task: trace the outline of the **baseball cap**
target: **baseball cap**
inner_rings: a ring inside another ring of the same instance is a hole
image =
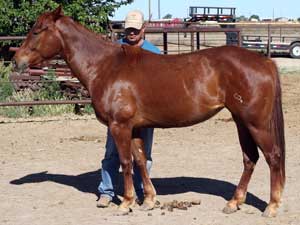
[[[138,10],[133,10],[128,13],[125,19],[125,29],[128,28],[134,28],[140,30],[142,28],[144,21],[144,16],[142,12]]]

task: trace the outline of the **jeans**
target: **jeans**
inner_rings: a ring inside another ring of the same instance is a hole
[[[102,167],[101,174],[102,180],[98,186],[98,190],[100,194],[113,199],[115,196],[114,186],[116,185],[116,181],[120,166],[120,162],[116,145],[112,136],[108,128],[107,132],[106,149],[104,160],[103,158],[102,163]],[[141,135],[144,142],[146,158],[147,160],[146,167],[149,175],[152,164],[151,152],[153,139],[153,134],[154,128],[142,128],[141,131]],[[133,178],[134,186],[137,198],[143,200],[144,194],[142,180],[138,167],[134,162],[133,169]]]

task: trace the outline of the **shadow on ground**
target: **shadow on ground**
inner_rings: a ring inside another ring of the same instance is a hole
[[[226,181],[219,180],[208,178],[184,177],[173,177],[169,178],[153,178],[151,179],[158,195],[163,195],[178,194],[188,192],[193,192],[217,196],[221,197],[228,201],[232,196],[236,187],[236,185]],[[14,185],[21,185],[31,183],[52,182],[73,187],[82,192],[98,195],[97,187],[101,179],[101,170],[99,170],[77,175],[51,174],[46,171],[38,173],[30,174],[15,180],[9,182]],[[246,204],[251,205],[261,211],[263,211],[267,205],[267,203],[251,193],[248,192],[247,197]],[[122,192],[121,188],[117,188],[116,193],[122,196]],[[121,180],[121,184],[117,186],[119,187],[123,187]],[[119,178],[122,178],[121,173]]]

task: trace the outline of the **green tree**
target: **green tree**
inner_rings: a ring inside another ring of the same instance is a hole
[[[298,20],[296,21],[300,22],[300,17],[296,19]]]
[[[251,15],[249,18],[249,20],[255,19],[254,20],[260,21],[260,19],[258,15]]]
[[[74,20],[78,21],[96,32],[103,32],[107,26],[108,16],[111,16],[116,9],[123,5],[125,5],[133,2],[133,0],[123,0],[119,1],[115,0],[0,0],[0,36],[15,35],[25,35],[42,12],[55,9],[58,5],[62,5],[66,15],[71,16]]]
[[[240,21],[238,22],[243,21],[248,21],[248,18],[246,16],[242,15],[238,17],[237,16],[236,21]]]
[[[172,17],[172,15],[171,14],[167,14],[162,18],[165,19],[171,19]]]
[[[71,16],[75,20],[87,27],[96,32],[104,32],[106,29],[108,21],[108,16],[112,16],[115,10],[121,6],[132,3],[134,0],[0,0],[0,36],[25,36],[41,13],[55,9],[58,5],[62,5],[65,15]],[[0,58],[8,59],[13,55],[8,50],[10,45],[17,46],[21,41],[0,41]]]

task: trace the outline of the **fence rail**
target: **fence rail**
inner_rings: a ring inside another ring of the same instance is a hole
[[[27,37],[25,36],[0,36],[0,41],[4,41],[19,40],[23,40]]]
[[[204,47],[210,46],[210,42],[208,42],[205,34],[209,33],[210,34],[223,32],[226,38],[230,38],[230,34],[236,32],[236,40],[233,42],[240,46],[244,46],[242,42],[246,40],[247,36],[243,37],[242,34],[244,29],[253,28],[255,31],[258,28],[263,28],[266,33],[257,35],[261,37],[264,36],[267,41],[267,51],[269,58],[271,53],[272,29],[275,28],[281,27],[296,28],[300,28],[300,24],[274,23],[218,23],[214,24],[192,23],[191,22],[185,23],[176,23],[176,26],[172,27],[166,23],[166,26],[160,22],[158,27],[157,25],[151,27],[151,22],[145,30],[145,36],[146,38],[154,34],[155,40],[157,36],[161,34],[160,41],[161,43],[157,46],[160,46],[163,54],[186,52],[198,50],[203,46]],[[82,100],[40,101],[14,102],[0,102],[0,106],[28,106],[39,105],[62,104],[91,104],[91,99]],[[40,76],[51,72],[57,76],[66,76],[72,78],[71,71],[64,65],[57,64],[53,66],[57,68],[32,68],[28,70],[26,75],[33,76]],[[0,41],[24,40],[26,36],[4,36],[0,37]],[[112,29],[110,37],[113,42],[118,34],[122,33],[123,29]],[[185,38],[183,45],[180,40],[182,32]],[[11,47],[9,51],[16,51],[18,47]],[[177,40],[178,48],[174,48]],[[279,35],[282,35],[282,30],[280,29]],[[212,35],[207,35],[210,39]],[[181,43],[183,47],[178,47]],[[248,38],[251,36],[248,33]]]
[[[84,105],[85,104],[89,104],[91,103],[91,99],[87,99],[85,100],[52,100],[34,101],[30,101],[12,102],[0,102],[0,106],[26,106],[43,105],[52,105],[69,104],[80,104]]]
[[[23,73],[18,75],[13,72],[10,77],[10,81],[1,83],[12,83],[16,91],[18,89],[17,87],[24,85],[49,83],[54,82],[72,82],[78,84],[78,80],[73,77],[71,72],[69,68],[64,64],[56,63],[62,59],[56,58],[49,64],[50,68],[41,66],[36,68],[30,68]],[[66,104],[83,105],[91,103],[91,99],[87,98],[85,99],[63,100],[49,100],[27,101],[0,102],[0,107],[29,106],[27,107],[42,105],[57,105]],[[0,41],[15,40],[23,40],[27,37],[23,36],[4,36],[0,37]],[[54,74],[57,77],[64,77],[63,79],[59,78],[55,80],[42,80],[41,76],[49,74],[50,73]],[[18,49],[18,47],[10,47],[8,51],[16,52]]]

